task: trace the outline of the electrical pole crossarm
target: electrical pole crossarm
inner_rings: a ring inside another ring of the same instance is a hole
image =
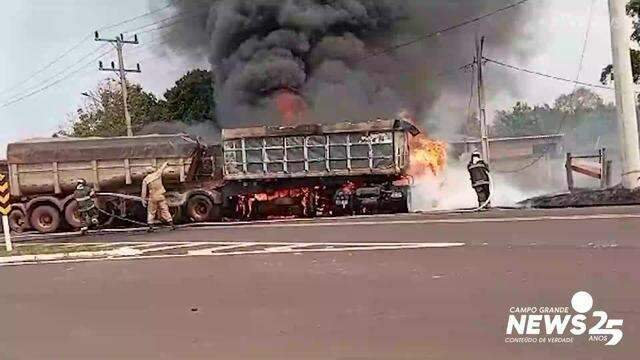
[[[125,40],[123,34],[121,34],[117,37],[113,39],[105,38],[101,38],[99,35],[98,31],[95,31],[94,35],[95,37],[95,41],[108,42],[113,43],[117,43],[119,42],[123,44],[132,44],[136,45],[139,44],[137,34],[134,35],[134,40]]]
[[[120,72],[120,69],[115,67],[115,65],[114,65],[110,68],[106,68],[104,67],[102,62],[100,60],[99,65],[99,70],[101,71],[105,71]],[[141,73],[141,69],[139,64],[137,64],[137,68],[133,69],[121,69],[124,71],[128,73]]]

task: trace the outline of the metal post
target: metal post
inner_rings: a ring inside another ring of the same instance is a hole
[[[568,189],[571,192],[573,192],[574,188],[573,174],[572,165],[572,153],[567,153],[566,156],[566,160],[565,165],[567,181]]]
[[[608,170],[607,163],[607,159],[606,148],[602,148],[599,152],[600,153],[600,157],[599,161],[601,165],[601,188],[605,190],[608,186],[608,176],[607,172]]]
[[[484,90],[483,75],[483,67],[482,60],[483,62],[484,35],[480,40],[476,35],[476,62],[478,81],[477,79],[478,103],[478,117],[480,122],[481,138],[481,149],[483,160],[488,164],[490,164],[490,156],[488,132],[486,121],[486,106]]]
[[[11,211],[11,194],[10,183],[4,174],[0,173],[0,214],[2,217],[2,226],[4,235],[6,251],[11,252],[13,248],[11,241],[11,230],[9,225],[8,216]]]
[[[8,218],[8,216],[4,215],[2,215],[2,225],[4,234],[5,246],[7,252],[11,252],[13,249],[10,232],[10,228]]]
[[[614,79],[616,94],[616,104],[622,159],[622,187],[629,189],[640,187],[640,147],[639,143],[635,96],[633,89],[633,80],[630,56],[630,33],[626,26],[626,0],[609,0],[610,21],[614,72]]]

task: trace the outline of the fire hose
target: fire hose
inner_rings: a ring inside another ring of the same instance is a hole
[[[127,222],[137,225],[148,227],[147,223],[140,222],[124,217],[119,216],[114,214],[115,213],[110,213],[97,207],[96,207],[99,212],[107,216],[111,217]]]
[[[96,193],[96,196],[105,196],[116,197],[127,200],[132,200],[141,202],[146,208],[146,202],[141,197],[129,195],[114,193]],[[115,213],[110,213],[96,206],[96,209],[101,213],[107,216],[115,218],[119,220],[146,227],[148,226],[148,224],[124,217],[116,215]]]
[[[477,208],[472,211],[474,212],[481,211],[485,209],[490,203],[493,196],[494,188],[494,183],[492,177],[490,173],[487,173],[487,174],[489,178],[489,185],[490,189],[489,191],[489,195],[486,201],[478,207]]]

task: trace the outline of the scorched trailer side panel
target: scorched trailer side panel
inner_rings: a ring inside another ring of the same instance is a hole
[[[338,177],[380,175],[397,176],[405,174],[409,164],[409,135],[419,132],[414,126],[404,120],[378,120],[378,121],[354,124],[346,123],[334,125],[316,126],[303,125],[296,127],[277,128],[263,127],[240,129],[223,130],[224,180],[285,179],[311,177]]]

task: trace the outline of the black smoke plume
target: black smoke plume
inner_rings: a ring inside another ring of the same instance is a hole
[[[514,9],[473,25],[436,36],[421,42],[373,57],[369,56],[393,45],[491,11],[509,4],[507,0],[184,0],[175,2],[176,11],[184,17],[165,32],[166,41],[175,50],[183,54],[207,57],[214,72],[218,122],[224,127],[280,123],[281,119],[273,98],[284,89],[298,94],[308,106],[300,121],[326,123],[344,121],[360,121],[392,116],[404,109],[416,114],[419,119],[428,119],[434,103],[444,92],[459,94],[460,104],[467,104],[469,77],[463,74],[441,75],[443,71],[454,69],[473,60],[473,44],[476,32],[488,36],[487,49],[493,56],[514,57],[527,55],[529,40],[524,29],[532,9]],[[501,75],[492,85],[506,89],[516,89],[507,76]],[[459,124],[464,119],[449,119],[451,123]]]

